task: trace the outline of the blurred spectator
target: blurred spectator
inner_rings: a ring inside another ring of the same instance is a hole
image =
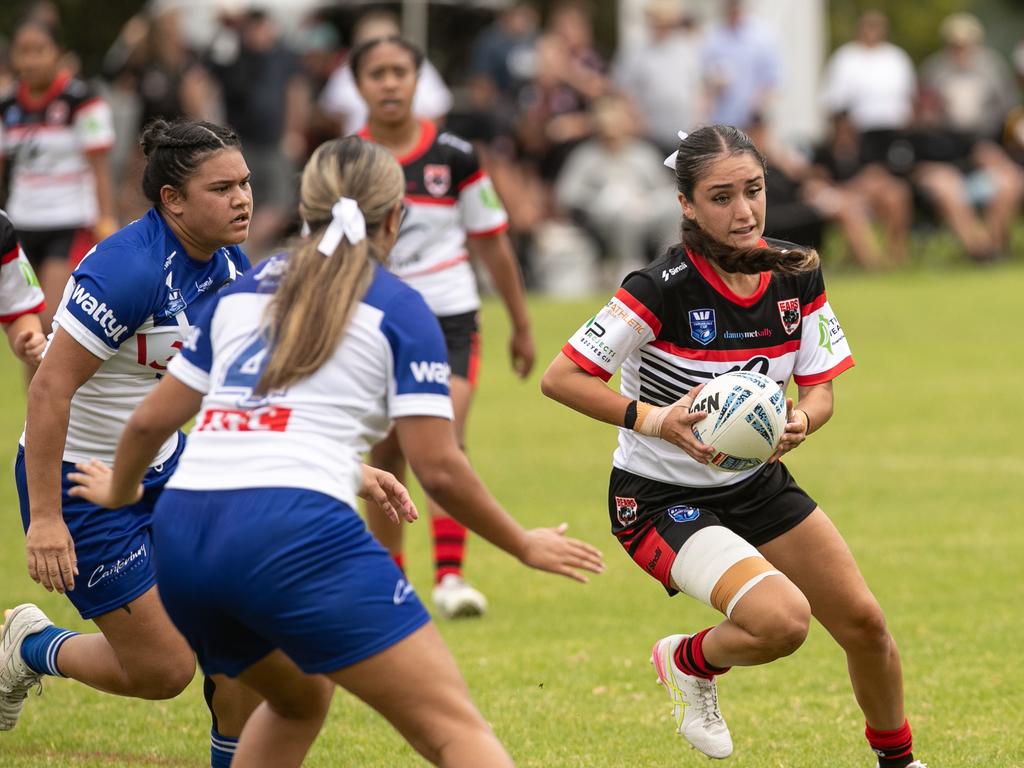
[[[514,108],[519,89],[533,78],[535,71],[535,46],[538,36],[539,17],[535,8],[527,2],[516,2],[501,12],[493,23],[484,30],[474,43],[471,58],[472,97],[476,106],[483,109],[498,109],[505,112]]]
[[[768,114],[772,93],[778,85],[780,64],[775,39],[765,25],[745,13],[744,0],[724,0],[724,21],[710,28],[703,52],[703,76],[709,104],[709,122],[729,124],[745,130],[755,114]]]
[[[922,68],[922,85],[918,105],[918,129],[912,138],[916,161],[912,178],[961,242],[969,257],[982,264],[1004,256],[1009,243],[1010,226],[1024,195],[1024,173],[992,139],[999,136],[1010,106],[1001,88],[1015,89],[1008,69],[996,54],[981,46],[985,32],[973,14],[956,13],[947,18],[940,27],[946,48],[927,59]]]
[[[302,63],[312,94],[320,94],[335,71],[344,64],[345,55],[342,49],[339,36],[334,26],[327,22],[315,18],[310,20],[300,34],[298,48],[302,58]],[[338,121],[333,117],[326,114],[316,98],[311,104],[311,111],[309,123],[307,127],[307,157],[320,144],[338,136],[340,129]]]
[[[883,263],[891,265],[905,264],[907,257],[907,243],[913,213],[911,188],[904,180],[892,175],[882,163],[863,163],[862,137],[851,117],[847,113],[839,112],[830,116],[830,130],[826,141],[815,149],[813,162],[821,177],[833,183],[841,190],[847,192],[860,204],[866,205],[872,218],[882,226],[885,239]]]
[[[666,154],[676,150],[678,130],[690,131],[699,124],[704,110],[701,101],[701,61],[702,37],[695,18],[684,11],[681,0],[649,0],[645,7],[647,39],[631,50],[625,52],[615,68],[615,84],[636,103],[646,135]]]
[[[107,155],[114,138],[109,106],[87,83],[73,78],[61,66],[63,57],[56,31],[41,21],[23,21],[12,34],[11,63],[18,78],[15,91],[0,101],[0,179],[7,179],[6,207],[25,253],[38,276],[45,296],[46,308],[40,318],[44,328],[48,329],[71,270],[95,242],[113,233],[118,227]]]
[[[882,250],[872,229],[869,203],[857,190],[840,186],[817,171],[805,156],[774,138],[765,119],[756,114],[748,127],[748,134],[767,160],[766,187],[767,205],[765,235],[819,248],[822,242],[825,224],[834,224],[841,234],[854,261],[864,269],[881,269],[891,264],[891,257]]]
[[[994,140],[998,138],[1006,116],[1020,100],[1011,70],[1000,54],[984,46],[984,30],[979,20],[973,14],[962,12],[950,15],[942,23],[940,31],[945,44],[943,48],[926,59],[921,68],[921,87],[932,97],[936,99],[939,112],[938,121],[942,127],[979,138]]]
[[[552,9],[547,24],[547,31],[554,43],[562,47],[566,55],[566,69],[561,73],[564,81],[588,100],[594,100],[606,92],[608,85],[605,75],[606,66],[604,60],[594,46],[593,16],[590,6],[582,0],[559,0]]]
[[[866,162],[885,162],[892,144],[909,125],[913,117],[916,80],[913,62],[905,51],[888,41],[888,18],[880,11],[868,11],[859,18],[857,38],[839,47],[828,61],[824,76],[824,102],[829,114],[846,113],[861,135],[862,159]]]
[[[342,136],[356,133],[365,125],[368,113],[366,105],[356,86],[350,67],[345,63],[338,67],[332,74],[320,94],[318,100],[321,111],[335,121]],[[438,70],[425,58],[420,70],[413,102],[413,113],[418,117],[434,121],[441,120],[452,108],[452,96]],[[354,49],[364,42],[372,39],[401,36],[401,29],[397,17],[387,11],[372,11],[359,18],[353,29],[350,48]]]
[[[21,17],[21,21],[36,21],[54,30],[58,30],[63,27],[58,4],[52,0],[34,0],[27,4]],[[81,74],[82,64],[81,59],[77,52],[66,48],[61,52],[60,66],[61,70],[68,73],[72,77],[77,77]]]
[[[146,12],[132,17],[125,23],[103,60],[103,76],[111,84],[110,101],[118,136],[112,155],[112,166],[118,185],[118,206],[125,218],[132,219],[142,214],[151,205],[142,193],[140,180],[145,161],[138,140],[142,127],[158,117],[170,121],[183,117],[212,119],[216,101],[212,83],[197,58],[188,47],[181,33],[180,9],[164,5],[155,5],[151,16]]]
[[[680,210],[675,192],[674,177],[663,165],[664,156],[649,143],[636,137],[635,121],[625,98],[615,95],[606,95],[593,104],[595,136],[579,145],[572,151],[560,173],[555,190],[556,203],[597,240],[605,261],[607,285],[617,285],[627,273],[642,266],[669,244],[677,241]]]
[[[235,129],[244,147],[246,161],[251,171],[254,212],[246,247],[250,255],[260,258],[294,220],[297,197],[297,168],[306,151],[305,141],[310,109],[309,91],[298,55],[282,42],[275,20],[261,10],[251,10],[238,17],[225,17],[222,38],[211,48],[208,65],[214,78],[220,85],[227,123]]]
[[[1003,143],[1010,155],[1020,164],[1024,165],[1024,104],[1019,104],[1010,111],[1004,129]],[[1019,87],[1024,91],[1024,38],[1022,38],[1015,48],[1012,56],[1014,69]]]

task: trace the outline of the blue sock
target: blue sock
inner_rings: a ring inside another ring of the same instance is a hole
[[[216,729],[211,729],[211,768],[230,768],[231,763],[238,745],[238,739],[221,735]]]
[[[79,634],[75,632],[55,626],[49,626],[42,631],[26,636],[22,643],[21,654],[23,659],[30,669],[39,674],[45,674],[59,677],[63,677],[57,666],[57,656],[60,648],[66,640]]]

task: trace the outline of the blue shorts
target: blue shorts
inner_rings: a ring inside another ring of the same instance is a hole
[[[362,520],[348,505],[323,493],[291,488],[262,488],[218,491],[165,490],[153,516],[153,537],[159,593],[170,618],[191,644],[205,673],[236,676],[277,648],[281,650],[308,674],[334,672],[385,650],[429,622],[429,615],[386,550],[369,534]]]
[[[155,583],[150,527],[153,511],[164,486],[176,468],[185,443],[184,434],[178,434],[178,447],[166,462],[148,470],[144,478],[144,495],[136,504],[113,510],[97,506],[80,498],[67,496],[72,483],[67,480],[67,473],[76,471],[74,463],[62,462],[62,515],[74,542],[79,571],[74,590],[65,593],[84,619],[92,619],[123,607],[149,590]],[[15,476],[23,525],[26,531],[31,520],[25,468],[24,448],[19,446],[15,467]]]

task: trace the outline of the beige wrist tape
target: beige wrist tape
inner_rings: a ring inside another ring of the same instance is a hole
[[[632,430],[642,434],[660,438],[663,424],[673,406],[660,407],[641,402],[637,402],[637,418]]]

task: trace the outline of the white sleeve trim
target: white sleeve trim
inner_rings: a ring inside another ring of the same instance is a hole
[[[430,394],[405,394],[395,396],[391,399],[390,406],[389,418],[394,419],[409,416],[434,416],[454,421],[454,414],[450,398],[444,395]]]
[[[210,374],[187,360],[179,353],[172,358],[167,367],[168,374],[173,376],[189,387],[203,394],[208,394],[210,386]]]
[[[58,313],[55,319],[56,323],[89,352],[102,360],[107,360],[114,356],[118,350],[110,348],[107,344],[90,331],[74,316],[66,308],[62,308]]]

